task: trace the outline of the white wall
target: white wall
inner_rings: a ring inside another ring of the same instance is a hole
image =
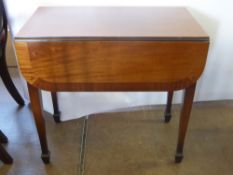
[[[233,73],[233,1],[227,0],[162,0],[92,0],[79,1],[75,0],[46,0],[40,1],[38,0],[37,3],[45,5],[85,5],[114,6],[112,5],[121,6],[187,6],[190,11],[196,19],[210,36],[211,42],[207,64],[204,72],[198,83],[195,99],[197,101],[233,99],[233,83],[232,79]],[[62,120],[65,120],[84,115],[90,113],[103,111],[116,108],[136,105],[151,104],[163,104],[166,100],[166,93],[120,93],[116,94],[108,93],[61,93],[59,96],[59,101],[62,114]],[[46,93],[43,94],[45,106],[47,110],[52,111],[51,106],[50,95]],[[174,102],[177,103],[181,102],[181,92],[175,94]]]
[[[206,67],[203,75],[199,82],[198,91],[196,95],[196,100],[214,100],[229,99],[233,99],[233,62],[233,1],[224,0],[220,1],[216,0],[208,0],[201,3],[190,3],[190,10],[195,18],[196,18],[210,36],[211,40],[210,50]]]

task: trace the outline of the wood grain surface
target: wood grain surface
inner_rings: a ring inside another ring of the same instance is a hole
[[[119,40],[126,39],[124,40],[134,39],[141,40],[176,39],[190,39],[194,40],[207,39],[207,35],[186,9],[182,7],[39,7],[32,17],[29,20],[22,28],[16,36],[16,39],[39,39],[54,38],[58,39],[60,38],[84,40],[110,40],[118,38]]]
[[[209,42],[165,41],[163,42],[147,41],[68,41],[66,42],[16,42],[16,47],[20,68],[24,76],[29,83],[39,88],[52,91],[117,91],[168,90],[175,90],[187,87],[197,81],[201,74],[204,68],[206,60]]]
[[[179,7],[67,7],[40,7],[16,36],[15,44],[21,70],[28,83],[38,88],[51,91],[135,91],[176,90],[185,88],[196,82],[200,76],[204,68],[208,51],[209,39],[207,35],[192,17],[185,8]]]

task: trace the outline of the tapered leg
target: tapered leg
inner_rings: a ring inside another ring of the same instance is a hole
[[[8,144],[8,139],[7,138],[1,130],[0,131],[0,143],[6,144],[7,142]]]
[[[55,122],[60,123],[60,113],[58,105],[57,93],[55,92],[51,92],[52,101],[53,105],[54,113],[53,115]]]
[[[4,31],[4,35],[2,36],[0,36],[1,38],[1,46],[0,64],[0,75],[5,86],[10,94],[19,105],[24,105],[24,101],[22,97],[21,97],[12,80],[8,71],[7,65],[6,62],[6,57],[5,53],[7,37],[7,33],[8,32]]]
[[[166,108],[164,116],[165,121],[167,124],[170,120],[172,115],[171,114],[172,101],[173,97],[173,91],[168,91],[167,101]]]
[[[50,153],[48,149],[46,134],[45,121],[44,122],[43,112],[43,108],[41,100],[41,94],[40,90],[33,86],[29,84],[28,83],[28,87],[31,103],[31,105],[35,121],[36,126],[40,141],[40,143],[42,151],[41,157],[44,163],[49,163],[50,159]]]
[[[13,161],[12,157],[8,154],[2,145],[0,143],[0,159],[3,163],[8,164],[12,164],[13,162]]]
[[[184,141],[188,125],[189,120],[192,107],[195,90],[196,84],[193,84],[193,85],[185,89],[184,99],[183,101],[183,105],[180,118],[179,132],[178,139],[177,148],[176,152],[175,161],[176,163],[180,163],[182,161],[183,157],[183,149]]]

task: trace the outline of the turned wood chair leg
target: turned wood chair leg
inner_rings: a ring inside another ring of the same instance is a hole
[[[173,91],[168,91],[167,100],[166,108],[164,116],[165,122],[166,123],[168,123],[171,119],[172,116],[171,111],[172,103],[173,95]]]
[[[13,161],[12,157],[8,154],[2,145],[0,143],[0,159],[3,163],[8,164],[12,164],[13,162]]]
[[[24,105],[24,101],[22,97],[21,97],[12,80],[8,71],[7,65],[6,62],[5,52],[5,48],[1,48],[2,50],[2,55],[0,59],[0,75],[5,86],[8,91],[13,98],[18,104],[22,106]]]
[[[8,144],[8,139],[0,129],[0,143],[6,144],[7,142]]]
[[[183,105],[180,118],[179,132],[178,139],[177,148],[175,157],[175,161],[176,163],[180,163],[182,161],[183,157],[183,147],[186,133],[190,116],[191,111],[193,102],[193,100],[195,92],[196,83],[191,86],[185,89],[185,92],[183,101]]]
[[[3,163],[7,164],[11,164],[13,163],[13,159],[12,158],[7,152],[1,144],[0,145],[0,159]],[[4,143],[4,144],[8,142],[8,139],[2,131],[0,129],[0,143]]]
[[[42,101],[41,92],[39,89],[29,84],[28,85],[29,95],[30,97],[32,110],[35,121],[36,126],[39,137],[41,147],[42,151],[41,157],[44,163],[46,164],[50,162],[50,153],[48,149],[48,147],[46,135],[45,121],[44,121]]]
[[[54,120],[56,123],[60,123],[61,122],[60,119],[60,113],[58,104],[57,93],[55,92],[51,92],[52,102],[53,103],[54,115],[53,113]]]

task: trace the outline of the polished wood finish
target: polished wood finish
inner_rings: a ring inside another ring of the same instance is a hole
[[[171,111],[172,103],[173,95],[173,91],[168,91],[167,100],[166,108],[164,116],[165,121],[167,124],[170,120],[172,116]]]
[[[183,155],[183,145],[195,89],[195,85],[202,73],[205,66],[209,43],[209,39],[207,35],[184,8],[117,8],[104,8],[96,7],[90,8],[66,7],[62,8],[54,7],[44,7],[38,9],[32,17],[24,26],[16,36],[15,43],[17,55],[21,71],[28,83],[30,97],[42,148],[42,153],[49,161],[49,152],[48,150],[39,93],[41,89],[54,92],[63,91],[169,91],[167,110],[168,114],[170,111],[172,98],[172,94],[174,90],[186,89],[183,107],[180,122],[179,135],[176,158],[176,162],[181,162]]]
[[[23,74],[30,84],[45,90],[54,91],[138,91],[147,90],[145,91],[163,90],[177,90],[188,86],[195,82],[200,76],[204,68],[209,44],[207,35],[195,21],[185,8],[155,8],[113,7],[109,8],[99,7],[86,8],[72,7],[40,7],[35,13],[29,21],[24,26],[16,36],[16,48],[20,66]],[[125,18],[121,18],[122,13],[126,13]],[[134,16],[140,16],[136,21]],[[66,21],[65,25],[59,21]],[[55,20],[58,16],[60,20]]]
[[[20,68],[24,76],[31,85],[49,91],[133,91],[178,90],[187,87],[197,81],[201,74],[205,65],[208,48],[208,42],[174,41],[157,41],[153,42],[149,41],[90,41],[54,42],[19,42],[16,40],[16,47]]]
[[[44,122],[43,112],[42,108],[43,108],[41,100],[41,94],[40,90],[36,88],[29,84],[28,83],[28,87],[31,104],[32,109],[36,126],[40,141],[42,152],[41,157],[44,162],[45,163],[49,163],[50,159],[49,154],[50,156],[50,153],[48,149],[46,134],[45,121]]]
[[[16,39],[32,39],[61,38],[83,40],[101,40],[105,39],[110,40],[130,40],[151,40],[166,39],[170,40],[179,39],[185,39],[204,40],[208,39],[208,36],[196,22],[189,12],[184,7],[39,7],[34,14],[21,29],[16,35]]]
[[[189,120],[192,107],[194,95],[195,93],[196,83],[192,85],[191,86],[186,88],[185,91],[183,102],[183,105],[180,118],[180,122],[179,131],[177,147],[176,153],[175,160],[177,163],[181,162],[183,158],[183,149],[184,141],[186,134],[187,129]]]

